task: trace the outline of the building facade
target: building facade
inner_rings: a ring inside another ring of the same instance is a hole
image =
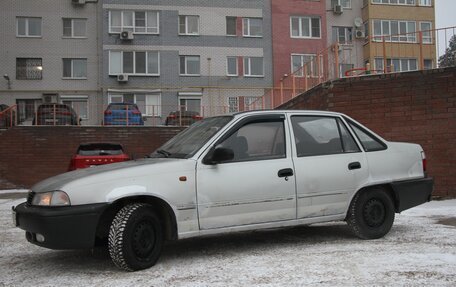
[[[345,72],[358,68],[364,68],[364,62],[363,47],[365,43],[365,35],[364,24],[362,18],[362,13],[363,1],[357,0],[326,0],[327,36],[328,45],[338,44],[339,67],[337,73],[339,77],[345,76]]]
[[[344,76],[346,71],[367,66],[376,71],[405,71],[436,67],[436,38],[430,30],[435,28],[434,0],[426,0],[188,0],[50,0],[46,1],[4,0],[0,2],[0,36],[0,66],[3,77],[0,81],[0,104],[17,105],[19,123],[31,123],[39,104],[48,102],[68,104],[73,107],[85,125],[102,124],[104,112],[109,103],[124,102],[136,103],[148,125],[162,125],[170,113],[176,111],[194,111],[205,117],[213,115],[274,106],[295,95],[295,87],[312,80],[317,84],[328,79]],[[273,94],[263,97],[271,87],[283,87],[286,81],[289,93]],[[338,51],[328,47],[338,42]],[[314,62],[305,69],[301,67],[310,61]]]
[[[47,102],[60,102],[72,106],[80,116],[83,124],[89,123],[98,116],[96,108],[99,94],[99,46],[97,38],[98,26],[97,16],[99,4],[89,1],[84,5],[76,5],[69,1],[54,0],[44,1],[27,1],[3,0],[0,4],[0,37],[0,63],[2,78],[0,82],[0,104],[17,105],[19,123],[31,123],[38,105]]]
[[[436,41],[434,33],[428,30],[435,29],[435,12],[433,0],[363,0],[362,16],[369,38],[364,48],[364,61],[377,71],[388,71],[399,72],[423,69],[427,69],[436,67]],[[386,53],[386,59],[382,56]]]
[[[326,4],[324,0],[317,1],[311,0],[272,0],[272,35],[274,79],[275,86],[292,72],[299,70],[305,63],[315,58],[318,53],[327,47],[326,12]],[[303,76],[301,72],[298,76]]]
[[[265,89],[272,85],[271,17],[269,1],[232,1],[214,0],[200,1],[192,0],[180,1],[176,0],[162,1],[134,0],[130,1],[104,0],[102,9],[103,29],[103,45],[102,49],[103,67],[102,75],[103,99],[104,104],[116,102],[135,102],[147,119],[146,124],[161,124],[171,111],[197,111],[204,117],[217,114],[258,107]]]

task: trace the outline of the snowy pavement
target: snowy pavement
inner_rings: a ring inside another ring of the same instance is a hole
[[[28,243],[22,230],[12,227],[11,206],[24,201],[0,192],[0,286],[316,286],[456,286],[456,200],[435,201],[396,215],[395,225],[387,236],[379,240],[363,241],[354,237],[344,223],[331,223],[300,227],[185,240],[167,244],[156,266],[140,272],[124,272],[115,267],[106,254],[87,251],[57,251],[41,248]]]

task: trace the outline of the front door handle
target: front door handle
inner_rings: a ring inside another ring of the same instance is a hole
[[[353,163],[349,163],[348,168],[349,170],[360,169],[361,167],[361,166],[360,162],[351,162]]]
[[[282,169],[278,171],[278,177],[286,177],[293,176],[294,172],[293,174],[293,169],[289,168],[284,168],[286,169]]]

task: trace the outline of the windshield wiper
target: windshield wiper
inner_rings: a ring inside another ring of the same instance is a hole
[[[156,153],[160,154],[167,158],[172,155],[171,154],[171,153],[165,150],[161,149],[157,150],[156,149]]]

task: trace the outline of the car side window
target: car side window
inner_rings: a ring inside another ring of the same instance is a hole
[[[360,151],[353,139],[342,122],[338,119],[330,117],[308,116],[292,116],[292,123],[295,139],[298,157],[324,155],[355,152]]]
[[[242,126],[216,147],[222,147],[232,149],[235,157],[229,162],[246,161],[261,160],[282,158],[286,158],[285,147],[285,140],[284,125],[283,121],[267,121],[263,122],[252,122]]]
[[[353,130],[356,135],[364,148],[366,152],[375,151],[385,150],[386,146],[381,142],[373,136],[371,135],[366,131],[362,129],[355,124],[350,121],[348,123]]]
[[[352,137],[344,123],[339,119],[337,119],[337,120],[339,127],[343,145],[344,152],[348,153],[353,152],[360,152],[360,149],[356,143],[353,137]]]

